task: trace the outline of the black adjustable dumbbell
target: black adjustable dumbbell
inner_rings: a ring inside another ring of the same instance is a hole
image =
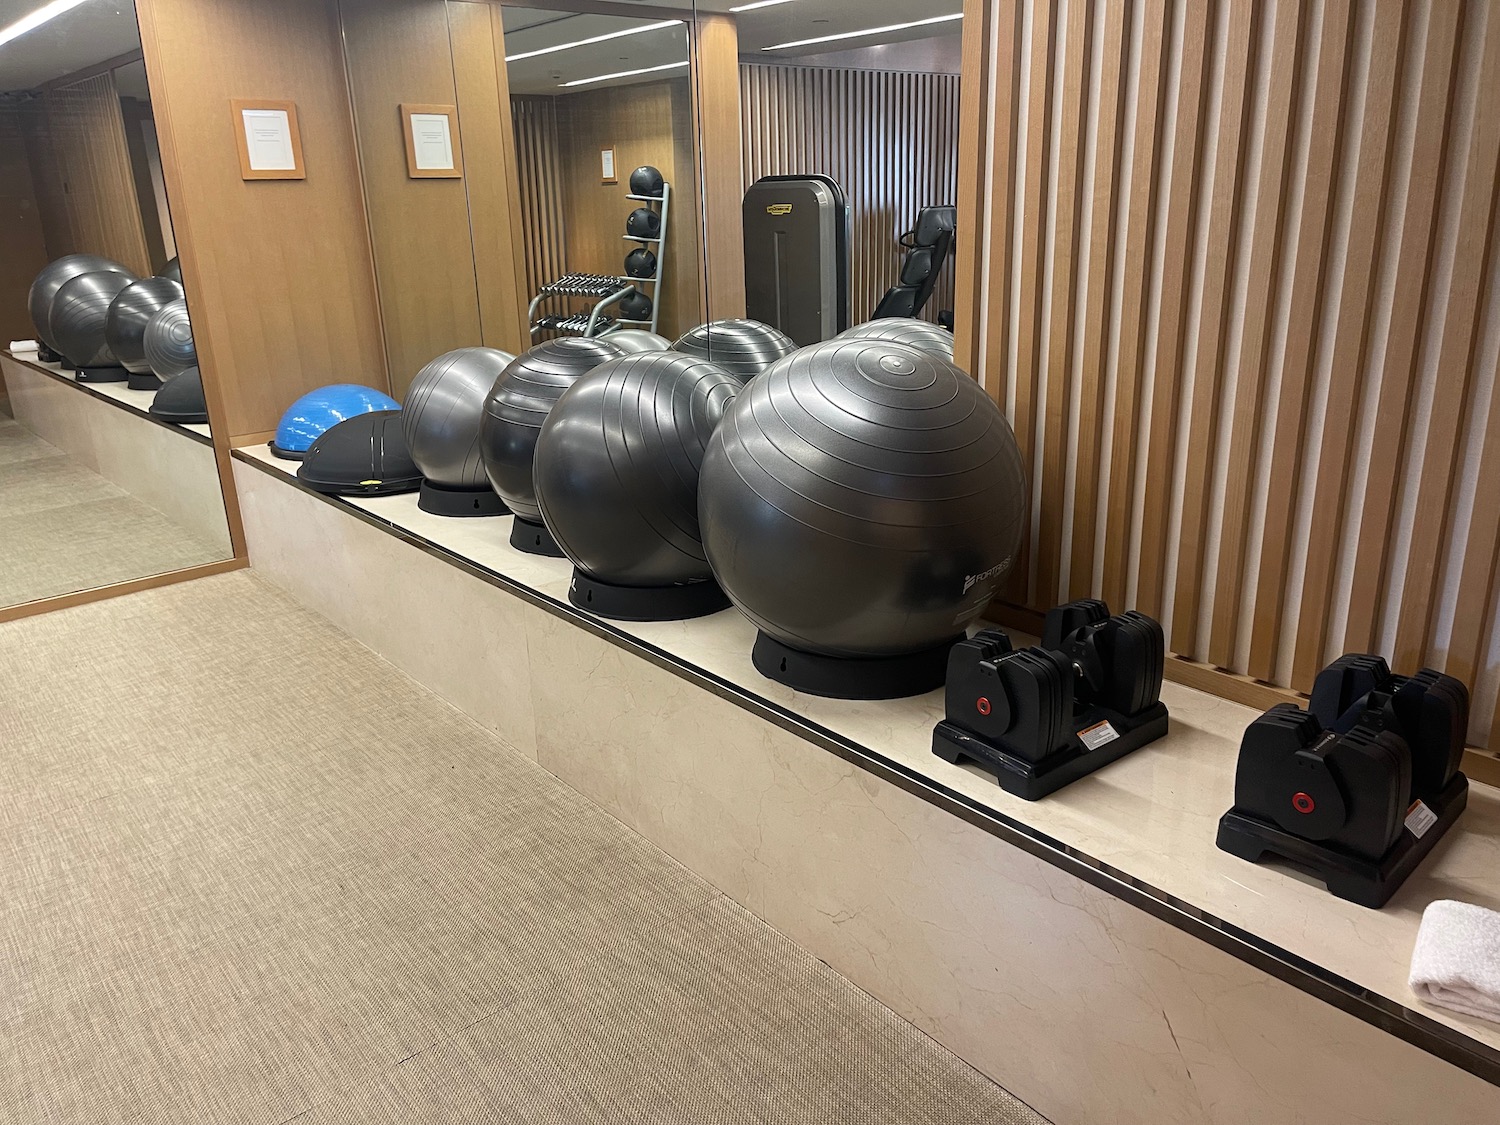
[[[934,731],[934,752],[949,761],[970,760],[991,771],[1005,790],[1034,800],[1163,735],[1169,715],[1159,700],[1166,648],[1160,624],[1134,611],[1112,616],[1103,602],[1089,599],[1058,607],[1047,615],[1042,646],[1016,650],[1000,630],[984,630],[950,650],[946,689],[946,717]]]
[[[1351,653],[1333,662],[1316,678],[1307,710],[1281,703],[1251,723],[1242,740],[1236,774],[1234,807],[1220,819],[1218,847],[1254,862],[1269,853],[1288,859],[1319,875],[1333,894],[1372,907],[1380,907],[1454,822],[1466,803],[1467,781],[1459,771],[1468,721],[1468,691],[1460,681],[1427,668],[1410,677],[1393,676],[1382,657]]]

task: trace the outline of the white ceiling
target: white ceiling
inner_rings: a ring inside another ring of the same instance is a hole
[[[950,69],[932,60],[956,57],[954,38],[961,24],[956,21],[778,51],[761,50],[775,44],[961,12],[962,0],[935,0],[915,5],[909,0],[790,0],[786,3],[736,14],[742,57],[768,62],[806,59],[822,62],[823,55],[941,37],[950,41],[938,52],[866,51],[863,61],[849,58],[844,65]],[[513,93],[551,94],[659,79],[685,73],[687,67],[581,87],[561,88],[561,83],[575,79],[688,60],[686,41],[681,27],[639,34],[510,63],[507,70]],[[515,54],[654,22],[655,18],[568,14],[554,11],[506,7],[504,11],[507,54]],[[698,0],[697,11],[726,11],[748,0]],[[654,5],[692,10],[691,3],[658,3]]]
[[[0,47],[0,92],[32,89],[48,81],[75,72],[141,47],[133,0],[88,0],[80,5],[36,29]],[[46,0],[0,0],[0,28],[6,27],[44,5]]]

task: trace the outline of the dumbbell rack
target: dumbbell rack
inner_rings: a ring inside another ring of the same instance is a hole
[[[650,319],[639,320],[619,318],[622,323],[657,332],[661,302],[659,298],[662,290],[671,188],[670,184],[664,181],[660,196],[649,196],[631,193],[627,195],[627,199],[648,204],[656,203],[660,221],[657,237],[653,238],[640,238],[627,234],[622,237],[625,241],[654,247],[656,258],[656,270],[653,277],[625,279],[633,283],[649,283],[654,287],[647,294],[651,299],[652,306]]]
[[[670,192],[670,185],[664,182],[660,196],[628,194],[626,199],[659,204],[660,224],[655,238],[640,238],[627,234],[622,237],[629,242],[655,246],[657,265],[655,275],[649,278],[571,273],[541,286],[528,308],[528,322],[532,339],[545,331],[593,337],[620,325],[643,327],[656,333],[659,321],[661,281],[663,275]],[[655,287],[647,294],[651,299],[652,311],[649,319],[633,319],[609,315],[608,311],[646,282]],[[587,311],[543,313],[542,308],[547,302],[581,298],[592,303]]]

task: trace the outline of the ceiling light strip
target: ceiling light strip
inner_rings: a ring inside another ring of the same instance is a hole
[[[87,1],[85,0],[54,0],[0,30],[0,45],[3,45],[29,32]]]
[[[689,65],[687,59],[679,62],[601,75],[589,78],[575,80],[558,84],[561,87],[571,87],[612,80],[685,67]]]
[[[604,42],[674,26],[680,26],[685,22],[677,19],[671,19],[586,38],[579,40],[506,56],[505,61],[508,63],[555,53],[575,48]]]
[[[729,11],[733,13],[739,13],[792,2],[792,0],[755,0],[755,2],[743,4],[731,7]]]
[[[884,34],[919,27],[959,20],[963,18],[962,12],[953,14],[855,31],[846,32],[782,43],[761,48],[762,51],[776,51],[849,39]]]

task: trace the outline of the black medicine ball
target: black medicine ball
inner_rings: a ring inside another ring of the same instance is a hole
[[[659,234],[660,226],[660,217],[656,212],[646,208],[638,208],[629,215],[626,225],[626,231],[629,236],[639,238],[655,238]]]
[[[643,278],[650,278],[655,276],[657,269],[657,257],[651,250],[641,247],[631,251],[625,258],[625,269],[627,274],[632,277]]]
[[[641,166],[634,170],[629,179],[629,185],[631,194],[656,198],[661,198],[664,184],[663,176],[659,170],[652,166]]]
[[[638,291],[622,299],[619,303],[618,308],[621,316],[627,319],[643,321],[650,319],[652,311],[652,301],[644,294]]]

